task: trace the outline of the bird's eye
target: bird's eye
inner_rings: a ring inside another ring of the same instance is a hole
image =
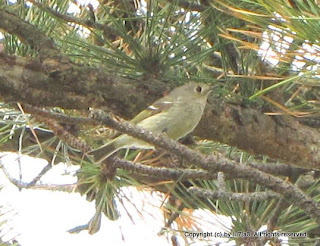
[[[197,86],[196,89],[197,92],[201,93],[202,89],[202,87],[201,86]]]

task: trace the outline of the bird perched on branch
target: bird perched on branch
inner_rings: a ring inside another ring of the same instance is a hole
[[[165,133],[170,138],[174,140],[178,140],[192,132],[199,122],[202,116],[209,95],[212,90],[210,85],[202,83],[190,83],[179,87],[170,92],[169,94],[156,101],[146,109],[141,112],[130,121],[133,123],[152,132]],[[88,153],[89,155],[93,155],[94,159],[98,164],[120,149],[127,148],[154,149],[154,146],[142,140],[140,140],[126,134],[122,134],[104,145]]]

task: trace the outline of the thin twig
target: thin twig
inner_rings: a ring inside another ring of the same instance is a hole
[[[288,204],[284,198],[281,198],[277,203],[276,207],[275,208],[273,211],[272,215],[268,221],[267,226],[267,230],[269,231],[273,231],[276,227],[279,218],[284,209],[288,207]]]
[[[47,110],[24,103],[23,105],[22,105],[25,112],[35,115],[41,116],[42,118],[53,119],[61,123],[72,124],[77,125],[81,124],[92,125],[96,125],[100,124],[98,122],[86,117],[78,117],[70,116],[60,113],[51,112]]]
[[[224,192],[226,191],[226,186],[225,177],[223,172],[218,172],[217,178],[218,182],[218,187],[219,191]]]
[[[177,4],[180,7],[185,9],[189,11],[193,11],[202,12],[208,9],[206,6],[190,2],[182,0],[177,0],[179,1],[173,0],[166,0],[169,2],[173,4]]]
[[[65,15],[58,12],[43,4],[33,0],[27,0],[42,10],[48,12],[54,16],[66,22],[70,22],[73,23],[90,28],[101,30],[110,35],[116,36],[120,36],[121,34],[118,30],[109,26],[95,22],[89,19],[88,20],[82,19],[69,15]]]
[[[38,119],[40,121],[44,123],[52,130],[54,134],[67,143],[71,146],[78,149],[83,153],[87,153],[87,152],[91,151],[91,147],[85,141],[78,138],[72,134],[67,130],[60,124],[55,120],[52,120],[55,118],[59,120],[60,119],[68,119],[72,124],[76,124],[75,119],[69,119],[71,118],[62,114],[55,114],[51,112],[31,106],[32,105],[24,105],[24,109],[25,108],[27,112],[32,112],[34,117]]]
[[[197,179],[213,179],[218,176],[214,173],[208,173],[207,171],[196,169],[183,169],[169,168],[155,167],[147,166],[142,164],[136,163],[126,160],[121,159],[114,156],[108,158],[108,161],[112,162],[114,167],[123,169],[131,171],[136,173],[143,174],[156,177],[165,180],[175,180],[180,179],[178,180]]]
[[[313,170],[309,169],[307,169],[291,166],[286,164],[270,163],[248,163],[248,165],[266,173],[279,176],[286,176],[288,177],[303,174],[307,173]]]
[[[28,189],[45,190],[56,191],[73,192],[76,186],[76,184],[62,184],[64,185],[56,184],[37,184],[30,186],[30,183],[21,181],[16,179],[12,177],[11,176],[4,166],[0,164],[0,166],[3,172],[9,181],[14,185],[21,190],[22,189]]]
[[[243,202],[258,201],[263,201],[271,199],[280,198],[280,195],[274,192],[270,191],[261,192],[245,193],[236,193],[219,191],[215,191],[203,189],[195,187],[191,187],[187,189],[189,193],[198,197],[212,199],[217,199],[227,201],[239,201]]]
[[[277,202],[277,204],[273,211],[272,215],[271,216],[268,221],[267,226],[267,232],[271,232],[276,228],[278,221],[279,218],[284,209],[288,207],[288,203],[286,202],[284,198],[280,198]],[[267,241],[271,239],[272,238],[264,237],[261,240],[261,241],[264,246],[267,242]]]
[[[178,218],[185,207],[185,204],[183,203],[179,205],[178,208],[174,209],[176,210],[171,212],[173,212],[170,217],[165,224],[165,228],[166,226],[167,228],[171,226],[174,221]]]
[[[27,185],[29,186],[25,188],[29,188],[36,185],[36,184],[48,171],[52,169],[52,164],[50,163],[48,163],[34,179],[33,177],[33,180]]]
[[[154,133],[125,121],[120,121],[113,119],[110,115],[105,115],[100,111],[93,111],[91,114],[91,118],[106,125],[111,128],[143,140],[168,151],[184,158],[212,174],[219,171],[224,172],[227,179],[229,175],[238,178],[247,179],[264,186],[284,196],[287,200],[306,212],[320,224],[320,209],[319,204],[305,194],[295,186],[278,178],[260,171],[254,168],[242,165],[237,165],[237,163],[228,159],[221,154],[218,154],[206,156],[185,146],[178,143],[171,139],[167,138],[164,134]],[[67,142],[73,139],[64,134],[58,131],[57,133],[59,137],[64,137]],[[80,148],[83,152],[88,151],[89,148],[84,144],[84,148]],[[53,124],[49,120],[47,124]],[[80,142],[78,147],[81,147]],[[64,130],[63,128],[59,130]]]
[[[115,120],[110,116],[102,115],[101,112],[93,111],[90,117],[114,129],[145,141],[170,152],[187,159],[199,167],[212,173],[219,171],[224,172],[226,175],[231,174],[238,178],[247,179],[264,186],[282,195],[289,201],[307,213],[320,224],[320,207],[318,203],[309,197],[291,183],[285,182],[283,180],[250,167],[242,165],[237,165],[237,163],[228,159],[221,154],[205,156],[196,151],[190,149],[170,139],[163,134],[158,133],[154,133],[125,121],[119,122]]]
[[[79,149],[82,153],[86,153],[90,151],[91,149],[84,140],[79,139],[70,133],[65,129],[58,123],[49,119],[36,116],[40,121],[45,123],[54,133],[57,136],[61,139],[69,144],[73,147]]]

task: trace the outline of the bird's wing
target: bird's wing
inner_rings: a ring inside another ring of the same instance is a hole
[[[146,109],[141,112],[130,121],[135,124],[136,124],[147,118],[160,113],[169,109],[173,104],[172,100],[168,100],[170,99],[167,97],[165,97],[158,100],[151,105]]]

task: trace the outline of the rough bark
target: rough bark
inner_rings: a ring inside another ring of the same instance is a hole
[[[222,100],[216,101],[210,104],[195,132],[199,137],[210,139],[231,145],[256,155],[266,155],[272,158],[283,161],[288,164],[293,164],[297,166],[309,168],[320,169],[319,141],[320,137],[319,130],[299,123],[296,118],[289,116],[270,116],[265,114],[262,109],[247,108],[228,104]]]
[[[38,62],[37,60],[10,56],[0,53],[0,99],[7,102],[20,102],[40,106],[57,106],[63,108],[85,110],[91,107],[102,108],[106,107],[116,114],[128,119],[137,113],[158,98],[172,86],[156,80],[149,81],[129,79],[107,72],[102,68],[96,68],[76,65],[69,62],[56,62],[50,65]],[[318,142],[320,135],[318,130],[301,124],[294,118],[287,116],[267,116],[261,109],[247,108],[228,104],[224,98],[217,100],[210,100],[202,120],[194,133],[202,138],[213,140],[231,145],[256,155],[266,155],[272,158],[280,160],[286,163],[309,168],[320,169],[320,162]]]
[[[164,90],[168,89],[166,85],[158,81],[138,81],[121,77],[114,74],[108,73],[102,68],[97,68],[82,66],[64,62],[51,64],[46,64],[38,62],[38,60],[19,57],[10,56],[0,53],[0,95],[1,99],[7,102],[24,102],[32,105],[53,107],[54,106],[70,109],[87,109],[90,107],[106,107],[123,117],[130,118],[136,113],[144,107],[147,101],[151,102],[156,98],[161,97]]]

